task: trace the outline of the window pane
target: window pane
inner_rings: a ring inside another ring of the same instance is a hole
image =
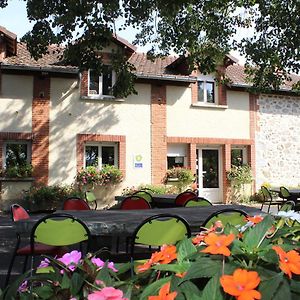
[[[114,154],[114,147],[112,146],[102,146],[102,165],[106,164],[109,165],[114,165],[115,161]]]
[[[99,94],[99,76],[94,70],[90,70],[89,75],[89,94]]]
[[[18,166],[25,165],[27,162],[28,155],[27,152],[27,144],[7,144],[6,147],[6,167]]]
[[[202,150],[203,170],[204,174],[203,179],[203,188],[218,188],[219,186],[219,180],[218,167],[219,163],[218,154],[218,150],[212,150],[208,149],[206,150]]]
[[[85,166],[98,166],[98,146],[86,146],[85,149]]]
[[[198,101],[203,102],[204,100],[204,82],[202,81],[198,81]]]
[[[112,93],[112,71],[111,67],[108,66],[104,66],[103,70],[103,74],[102,91],[103,95],[111,95]]]
[[[240,166],[244,164],[243,159],[243,149],[232,149],[231,152],[231,164],[236,166]]]
[[[168,169],[170,169],[174,167],[184,167],[184,157],[167,157],[168,167]]]
[[[206,82],[207,97],[207,101],[208,103],[212,103],[216,102],[214,100],[214,83],[212,82]]]

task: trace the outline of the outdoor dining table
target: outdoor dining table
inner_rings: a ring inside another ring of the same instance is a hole
[[[179,194],[153,194],[152,197],[153,201],[152,206],[155,208],[165,208],[176,207],[175,200],[178,195]],[[128,196],[115,196],[115,200],[119,203],[120,203]]]
[[[300,200],[298,200],[300,197],[300,189],[288,189],[288,190],[290,194],[290,199],[288,200],[293,200],[294,202],[298,202],[299,205]],[[273,192],[277,193],[280,197],[280,188],[274,187],[275,188],[270,188],[270,191]]]
[[[92,210],[70,211],[66,211],[60,210],[55,213],[65,213],[70,214],[82,220],[88,227],[92,236],[106,236],[111,235],[130,236],[139,224],[147,218],[154,215],[166,213],[178,215],[185,218],[191,228],[192,232],[197,232],[208,216],[217,211],[226,208],[243,209],[248,215],[263,214],[258,208],[241,205],[237,205],[216,205],[204,207],[187,207],[165,208],[161,208],[138,210]],[[15,222],[16,229],[21,233],[30,233],[31,230],[36,221],[42,217],[42,215],[33,215],[28,219]]]

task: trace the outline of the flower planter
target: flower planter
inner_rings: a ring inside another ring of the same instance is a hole
[[[1,193],[0,195],[1,199],[0,204],[0,209],[4,211],[9,211],[10,205],[14,203],[18,203],[22,205],[24,205],[23,200],[22,202],[23,194],[22,196],[23,191],[25,191],[29,190],[32,185],[34,181],[34,178],[9,178],[1,177],[0,180]]]

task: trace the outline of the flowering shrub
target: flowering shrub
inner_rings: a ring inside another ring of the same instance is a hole
[[[180,241],[177,245],[164,245],[160,251],[154,252],[148,261],[120,264],[104,261],[89,254],[84,258],[76,251],[66,254],[61,258],[43,261],[38,272],[31,277],[24,275],[9,289],[4,292],[1,299],[6,299],[5,295],[26,300],[30,292],[33,299],[117,299],[168,300],[179,299],[220,300],[224,299],[252,300],[261,299],[265,300],[300,299],[300,265],[299,242],[300,234],[299,213],[290,213],[276,218],[270,215],[264,216],[247,217],[248,223],[240,228],[228,224],[224,227],[220,221],[216,222],[211,228],[202,230],[194,237]],[[52,273],[38,274],[50,264],[53,269]]]
[[[76,180],[77,184],[82,185],[97,185],[116,184],[122,182],[123,178],[122,173],[119,169],[114,166],[108,165],[104,165],[100,170],[93,166],[89,166],[85,168],[83,168],[77,173]]]
[[[172,169],[168,169],[163,179],[163,183],[166,184],[168,183],[170,179],[177,179],[177,185],[180,193],[184,187],[185,188],[194,182],[195,178],[194,174],[193,173],[190,169],[179,167],[173,167]]]

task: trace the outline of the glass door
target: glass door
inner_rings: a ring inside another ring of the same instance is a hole
[[[220,155],[220,150],[217,148],[202,148],[198,150],[198,171],[199,191],[199,195],[206,198],[212,202],[216,203],[217,202],[222,202],[221,180],[220,176],[221,172]]]

